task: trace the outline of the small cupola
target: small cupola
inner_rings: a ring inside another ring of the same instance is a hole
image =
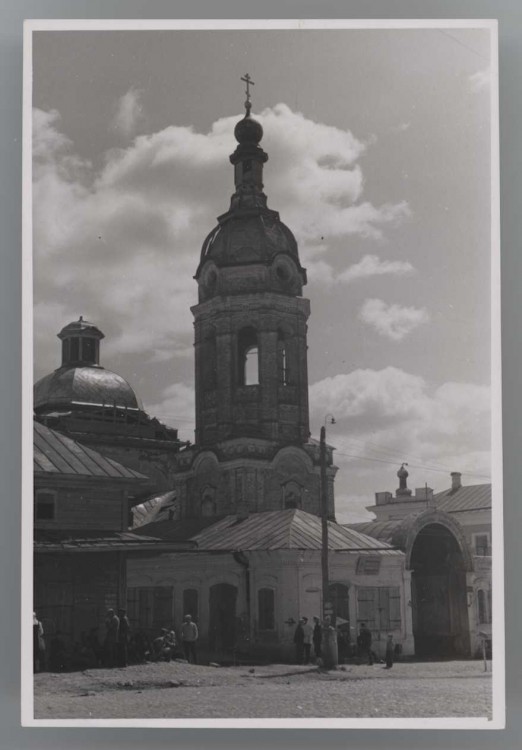
[[[407,486],[407,479],[409,474],[406,468],[407,464],[403,463],[397,473],[397,477],[399,478],[399,487],[396,492],[396,497],[403,496],[411,496],[412,492]]]
[[[263,135],[263,129],[260,123],[251,117],[251,103],[250,86],[255,84],[247,73],[242,79],[246,84],[245,116],[235,126],[234,133],[238,146],[230,158],[235,170],[235,187],[236,191],[232,199],[231,208],[241,209],[266,208],[266,197],[263,193],[263,164],[268,160],[268,156],[259,145]]]
[[[67,367],[80,365],[87,366],[99,366],[100,356],[99,357],[100,340],[104,338],[104,335],[99,328],[85,320],[80,316],[78,320],[70,323],[63,328],[57,335],[62,340],[62,362],[61,367]]]

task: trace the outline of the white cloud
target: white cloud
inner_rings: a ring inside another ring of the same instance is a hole
[[[310,387],[311,423],[322,424],[325,414],[332,413],[336,419],[336,425],[329,428],[327,439],[336,447],[335,462],[341,468],[336,481],[336,495],[341,498],[353,496],[362,490],[373,492],[385,489],[395,490],[397,468],[404,461],[409,462],[410,486],[423,486],[425,482],[440,489],[449,486],[451,470],[463,472],[465,480],[469,484],[486,482],[490,469],[490,391],[488,387],[469,383],[448,382],[436,388],[431,387],[423,377],[392,367],[380,370],[362,369],[321,380]],[[357,484],[354,488],[353,476],[357,476]]]
[[[490,86],[491,80],[491,71],[488,67],[487,69],[480,70],[469,76],[469,82],[472,93],[477,93],[486,89]]]
[[[415,271],[411,263],[403,261],[381,261],[379,257],[374,255],[365,255],[359,262],[349,267],[337,276],[337,281],[347,283],[363,278],[379,275],[393,275],[397,276],[408,275]]]
[[[72,142],[61,132],[59,112],[34,110],[34,253],[35,303],[59,299],[67,315],[69,310],[91,315],[102,328],[111,328],[103,349],[110,353],[141,353],[144,358],[165,359],[168,351],[186,350],[192,339],[192,319],[189,308],[196,301],[197,291],[193,276],[199,260],[199,248],[218,215],[227,209],[234,178],[227,158],[236,146],[232,133],[238,117],[224,118],[213,123],[208,133],[196,133],[193,128],[173,126],[149,135],[141,135],[125,148],[109,150],[100,169],[75,155]],[[337,238],[352,235],[381,237],[385,226],[399,222],[409,209],[403,202],[378,206],[362,200],[363,175],[357,161],[367,147],[349,132],[313,121],[281,104],[260,114],[265,131],[263,145],[270,156],[265,178],[270,205],[276,207],[302,244],[314,244],[317,232]],[[57,326],[44,316],[35,319],[37,342],[53,341]],[[134,92],[120,109],[124,128],[134,123],[139,96]]]
[[[378,299],[366,299],[359,312],[359,319],[375,328],[379,334],[396,341],[400,341],[419,326],[429,321],[429,315],[424,308],[405,307],[397,304],[387,304],[383,301]]]
[[[114,117],[111,124],[113,130],[122,133],[125,137],[129,137],[133,135],[144,120],[143,110],[141,102],[141,91],[131,88],[118,100]]]

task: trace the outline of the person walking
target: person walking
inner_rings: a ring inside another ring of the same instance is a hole
[[[303,642],[304,658],[303,663],[306,665],[310,663],[310,657],[312,641],[313,631],[312,625],[308,621],[308,617],[303,617]]]
[[[316,658],[321,658],[322,631],[322,629],[319,617],[313,617],[314,624],[312,638],[314,649],[314,653]]]
[[[107,616],[105,622],[106,631],[104,645],[104,659],[106,667],[114,667],[117,662],[118,655],[117,651],[118,647],[119,627],[120,623],[118,617],[112,608],[107,611]]]
[[[183,623],[181,627],[181,638],[185,657],[189,663],[197,664],[196,649],[196,643],[198,639],[198,629],[196,623],[192,621],[191,615],[186,614],[183,619]]]
[[[125,608],[121,608],[118,610],[119,624],[117,646],[118,658],[117,662],[119,667],[126,667],[128,664],[128,648],[130,625]]]
[[[372,638],[371,631],[367,627],[365,623],[361,623],[360,628],[359,634],[357,640],[358,648],[360,654],[367,657],[368,661],[368,665],[373,665]]]
[[[295,649],[296,663],[301,664],[303,663],[304,653],[304,631],[303,627],[304,623],[304,618],[300,618],[295,631],[293,641],[295,645]]]
[[[392,668],[394,661],[395,645],[393,641],[393,634],[388,634],[386,645],[385,658],[385,668],[388,669]]]
[[[33,671],[36,673],[42,671],[45,665],[45,654],[46,650],[43,625],[39,620],[35,612],[33,612]]]

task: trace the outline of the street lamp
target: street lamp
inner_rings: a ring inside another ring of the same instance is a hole
[[[336,668],[338,660],[336,629],[331,626],[332,605],[329,599],[329,570],[328,547],[328,492],[326,462],[326,424],[336,424],[335,419],[332,414],[327,414],[320,432],[320,487],[322,530],[321,560],[322,574],[323,629],[322,648],[324,666],[328,669]]]

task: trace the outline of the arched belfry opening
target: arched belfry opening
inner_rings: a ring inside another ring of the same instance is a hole
[[[411,602],[414,640],[416,656],[432,658],[466,657],[470,655],[468,604],[466,576],[469,564],[461,543],[449,527],[441,523],[434,522],[424,525],[416,534],[409,555],[412,573],[411,588],[412,597]]]
[[[259,385],[259,353],[258,338],[256,330],[252,327],[246,327],[239,332],[238,339],[238,385],[242,386]]]

